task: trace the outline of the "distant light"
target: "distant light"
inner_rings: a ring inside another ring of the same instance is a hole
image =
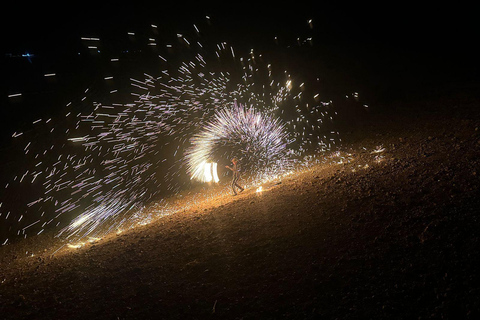
[[[17,93],[9,95],[8,94],[8,98],[10,98],[22,96],[22,93]]]
[[[50,74],[45,74],[44,77],[51,77],[57,75],[54,73],[48,73]]]

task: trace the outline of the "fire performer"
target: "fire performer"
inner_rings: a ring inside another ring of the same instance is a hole
[[[244,188],[242,187],[238,184],[238,180],[240,179],[240,165],[237,158],[235,157],[231,160],[232,162],[232,167],[228,166],[225,166],[225,167],[233,172],[232,187],[233,192],[234,194],[232,195],[236,196],[237,194],[235,187],[238,187],[236,188],[240,189],[240,193],[244,191]]]

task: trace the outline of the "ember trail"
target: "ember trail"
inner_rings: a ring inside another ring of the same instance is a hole
[[[176,41],[166,44],[153,25],[142,33],[128,33],[129,38],[150,39],[135,51],[99,50],[110,47],[108,41],[95,37],[81,37],[89,54],[105,63],[86,88],[80,89],[64,106],[58,116],[40,118],[33,121],[29,130],[17,130],[10,136],[15,149],[11,157],[19,160],[16,172],[6,179],[4,197],[0,201],[1,243],[5,245],[17,239],[40,234],[48,229],[58,230],[55,234],[70,242],[102,237],[110,232],[143,223],[152,217],[141,215],[142,209],[152,201],[156,202],[204,180],[199,173],[206,163],[223,163],[233,156],[241,157],[250,175],[258,180],[288,171],[307,154],[328,151],[339,141],[338,132],[330,129],[335,112],[331,101],[322,101],[309,85],[290,76],[283,66],[277,66],[252,49],[244,57],[228,43],[215,41],[215,36],[202,33],[202,23],[197,23],[186,33],[176,35]],[[222,180],[224,175],[219,171],[217,179]]]

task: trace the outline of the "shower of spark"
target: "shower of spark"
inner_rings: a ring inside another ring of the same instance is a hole
[[[244,166],[255,168],[255,174],[259,176],[273,170],[278,173],[287,168],[290,169],[289,164],[291,159],[289,157],[293,152],[287,148],[288,136],[285,126],[280,120],[266,113],[261,112],[252,107],[247,108],[236,103],[232,106],[216,111],[211,121],[207,122],[203,130],[195,135],[191,140],[192,146],[186,152],[188,170],[192,178],[202,181],[206,180],[201,169],[210,159],[230,159],[235,156],[240,158]]]
[[[201,42],[200,24],[196,24],[191,38],[182,34],[177,35],[178,43],[161,47],[155,38],[157,26],[145,34],[151,51],[140,58],[127,52],[125,60],[119,55],[104,57],[117,69],[120,62],[134,64],[117,77],[105,72],[101,89],[94,84],[83,90],[81,95],[65,105],[63,114],[58,117],[35,120],[28,132],[16,131],[12,136],[13,142],[19,149],[19,170],[6,183],[0,205],[0,244],[6,245],[13,238],[42,234],[47,228],[57,230],[57,235],[71,241],[85,241],[144,222],[151,217],[142,215],[143,208],[153,201],[158,202],[199,180],[205,182],[219,182],[218,165],[236,155],[254,178],[261,179],[290,170],[307,152],[327,151],[339,141],[338,132],[332,131],[325,132],[324,124],[333,120],[332,101],[321,102],[317,94],[306,97],[304,83],[298,84],[286,72],[278,71],[266,58],[251,52],[243,59],[233,47],[224,42],[210,46]],[[89,49],[98,54],[101,38],[82,37],[81,41]],[[126,79],[131,85],[115,87],[115,79],[120,83]],[[141,36],[139,32],[127,34],[129,38]],[[13,100],[24,94],[8,95]],[[48,74],[49,78],[58,76],[57,72]],[[139,67],[144,65],[142,59],[148,62],[148,67]],[[140,77],[138,70],[145,70]]]

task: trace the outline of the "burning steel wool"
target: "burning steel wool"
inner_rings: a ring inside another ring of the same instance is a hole
[[[186,155],[188,166],[192,179],[208,182],[212,180],[211,175],[205,175],[203,168],[210,159],[230,159],[235,156],[240,156],[247,167],[259,168],[256,174],[260,176],[274,171],[281,172],[287,168],[290,161],[288,155],[293,152],[286,147],[289,141],[285,126],[279,119],[259,111],[252,107],[248,108],[235,103],[232,107],[227,107],[218,111],[214,115],[213,120],[208,122],[203,130],[192,138],[192,147],[187,150]]]
[[[251,50],[244,59],[228,43],[202,44],[205,36],[198,31],[202,24],[197,24],[191,36],[179,34],[177,43],[159,46],[155,26],[144,32],[143,37],[149,39],[147,49],[133,53],[99,53],[108,64],[101,76],[104,82],[92,81],[92,85],[79,90],[80,94],[65,105],[61,116],[36,119],[28,131],[18,130],[12,134],[13,144],[17,147],[18,169],[5,183],[3,197],[0,201],[0,244],[6,245],[14,239],[40,234],[48,229],[57,230],[56,235],[72,242],[101,237],[109,233],[143,223],[152,217],[143,214],[143,208],[153,201],[159,202],[196,182],[219,182],[218,165],[234,156],[240,157],[249,175],[259,180],[287,172],[308,153],[328,150],[339,141],[338,132],[324,129],[335,115],[331,101],[321,102],[317,93],[303,91],[309,85],[292,79],[286,71],[276,67],[267,58]],[[84,37],[80,40],[90,50],[103,40],[98,38]],[[139,38],[143,35],[138,32],[127,36]],[[117,83],[130,83],[123,87]]]

